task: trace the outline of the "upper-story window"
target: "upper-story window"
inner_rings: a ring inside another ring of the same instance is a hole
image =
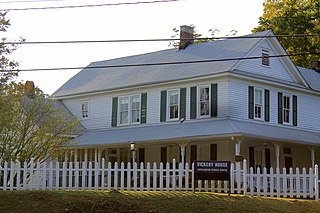
[[[291,103],[290,98],[291,100],[291,95],[284,94],[283,97],[283,122],[289,124],[291,123]]]
[[[270,66],[270,63],[269,50],[265,49],[262,49],[262,65],[269,66]]]
[[[81,119],[84,119],[89,118],[89,102],[85,101],[87,102],[84,102],[80,103],[80,112],[81,116],[80,114]]]
[[[120,125],[131,124],[140,123],[140,106],[141,108],[140,99],[141,101],[140,95],[133,95],[131,96],[119,97],[119,115],[118,113],[119,119],[119,123]]]
[[[264,112],[263,105],[263,90],[259,88],[255,88],[254,93],[254,118],[257,119],[263,119],[263,110]]]
[[[168,117],[167,120],[178,120],[179,118],[179,113],[180,97],[179,99],[180,94],[180,90],[178,89],[174,90],[169,90],[167,93],[167,113]]]
[[[210,116],[210,87],[208,86],[201,86],[199,87],[198,88],[198,117],[206,117]]]

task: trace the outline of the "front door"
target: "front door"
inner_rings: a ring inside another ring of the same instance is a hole
[[[284,158],[285,162],[285,167],[287,171],[287,173],[289,173],[289,169],[292,168],[293,168],[292,161],[292,157],[288,156],[285,156],[285,160]]]

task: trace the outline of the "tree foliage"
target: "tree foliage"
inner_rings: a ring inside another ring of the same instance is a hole
[[[0,31],[1,35],[0,52],[0,86],[7,83],[11,80],[18,75],[18,71],[16,71],[16,70],[18,66],[18,62],[9,59],[8,57],[11,53],[17,49],[18,45],[16,44],[4,44],[8,41],[7,38],[3,36],[10,25],[9,21],[6,17],[6,13],[4,12],[0,12]],[[24,41],[24,39],[20,39],[20,43]]]
[[[41,90],[37,89],[36,88],[33,100],[24,94],[24,85],[20,83],[17,84],[12,82],[5,85],[3,90],[0,91],[0,159],[4,161],[16,160],[29,162],[33,157],[35,161],[46,161],[49,157],[53,158],[57,156],[62,147],[66,146],[71,144],[72,135],[80,129],[76,120],[60,108],[55,105],[53,100],[48,99]]]
[[[253,32],[258,32],[271,29],[276,35],[297,34],[320,34],[320,0],[266,0],[264,4],[264,13],[259,19],[259,26],[253,29]],[[283,46],[288,54],[309,53],[320,53],[320,36],[315,37],[283,37],[279,38],[280,42]],[[319,55],[313,54],[298,56],[293,56],[292,59],[297,66],[310,67],[313,59],[319,60]]]

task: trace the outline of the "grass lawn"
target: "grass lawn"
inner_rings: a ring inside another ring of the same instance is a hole
[[[189,192],[128,192],[106,191],[7,191],[0,191],[0,213],[13,212],[39,212],[43,213],[58,212],[137,212],[141,213],[148,212],[244,212],[304,212],[320,212],[320,201],[298,199],[294,199],[255,197],[236,195],[229,196],[224,194],[199,192],[195,193]]]

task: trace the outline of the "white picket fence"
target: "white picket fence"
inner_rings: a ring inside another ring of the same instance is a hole
[[[194,166],[187,163],[184,165],[173,160],[172,164],[161,164],[152,163],[142,164],[121,163],[112,165],[110,162],[106,163],[103,158],[101,162],[76,162],[62,163],[56,162],[38,163],[31,161],[30,164],[17,162],[4,162],[0,168],[0,190],[109,190],[113,189],[117,190],[152,191],[189,191],[194,190],[198,191],[217,192],[230,193],[264,196],[307,198],[311,198],[318,199],[319,195],[318,182],[318,166],[316,165],[314,169],[310,168],[308,172],[304,167],[301,172],[297,167],[294,172],[291,168],[288,174],[284,168],[281,172],[278,168],[274,171],[271,167],[269,174],[265,167],[262,171],[258,168],[256,174],[251,167],[247,172],[247,163],[245,159],[243,163],[231,164],[230,183],[227,181],[194,181]]]

